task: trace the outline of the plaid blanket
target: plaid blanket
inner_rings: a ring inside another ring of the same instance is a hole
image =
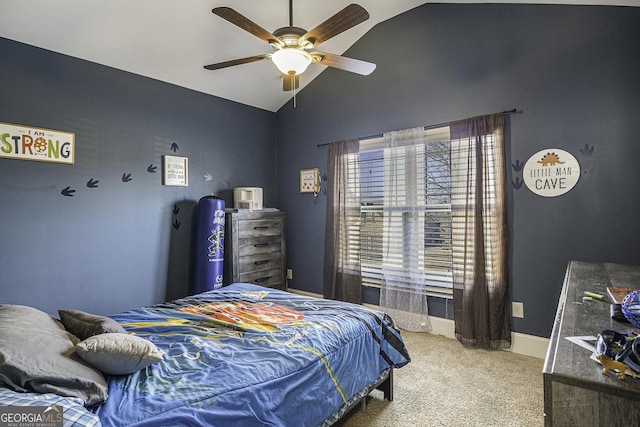
[[[43,394],[37,393],[23,393],[17,392],[4,388],[0,388],[0,406],[63,406],[63,427],[103,427],[98,416],[88,411],[83,405],[83,401],[78,398],[65,397],[50,393]]]

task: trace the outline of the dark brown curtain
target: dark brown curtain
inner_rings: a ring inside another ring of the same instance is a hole
[[[504,113],[481,116],[451,123],[452,211],[453,284],[455,331],[457,339],[464,345],[489,349],[504,349],[511,347],[511,332],[508,287],[507,254],[508,234],[506,192],[506,166],[504,144]]]
[[[328,151],[327,172],[328,177],[324,267],[323,296],[326,298],[362,304],[362,284],[360,272],[360,250],[359,245],[360,215],[360,195],[353,191],[358,185],[348,185],[358,179],[358,170],[357,159],[359,148],[358,139],[330,143]]]

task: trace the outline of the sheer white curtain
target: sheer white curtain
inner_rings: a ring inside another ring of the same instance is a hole
[[[380,303],[386,313],[392,316],[398,326],[405,330],[416,332],[431,332],[431,327],[427,305],[427,298],[424,292],[426,281],[424,268],[425,234],[425,146],[427,134],[423,127],[399,131],[384,133],[384,187],[382,280]]]

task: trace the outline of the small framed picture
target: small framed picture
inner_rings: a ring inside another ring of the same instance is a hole
[[[321,186],[320,176],[320,172],[319,168],[314,168],[310,169],[300,169],[300,192],[302,193],[311,192],[315,193],[319,192],[320,184]]]
[[[188,158],[183,157],[164,155],[163,158],[163,185],[172,186],[188,186]]]

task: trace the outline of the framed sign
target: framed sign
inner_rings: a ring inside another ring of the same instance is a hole
[[[303,193],[309,192],[318,193],[321,184],[320,177],[320,172],[319,168],[313,168],[311,169],[304,169],[300,170],[300,192]]]
[[[559,149],[549,148],[540,151],[531,156],[527,161],[523,169],[523,179],[525,184],[535,194],[545,197],[554,197],[562,195],[571,190],[577,183],[580,176],[580,165],[574,156],[563,150]]]
[[[163,159],[163,185],[174,186],[188,186],[188,158],[184,157],[173,156],[165,155]]]
[[[74,164],[75,142],[75,135],[74,133],[28,126],[4,123],[0,123],[0,157],[12,158],[14,159],[51,162],[70,164]]]

